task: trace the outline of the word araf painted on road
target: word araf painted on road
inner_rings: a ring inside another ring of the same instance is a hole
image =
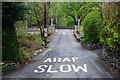
[[[85,64],[82,65],[84,66],[76,66],[73,64],[62,64],[64,65],[60,65],[59,70],[57,69],[58,70],[53,70],[53,65],[42,65],[38,66],[38,69],[33,71],[36,73],[40,73],[47,72],[51,73],[60,72],[71,72],[72,71],[77,72],[81,70],[81,71],[86,72],[87,72],[87,65]],[[65,57],[66,58],[56,58],[50,59],[52,58],[48,58],[43,62],[46,63],[53,63],[57,62],[61,63],[64,62],[62,63],[67,62],[71,62],[75,63],[76,61],[76,59],[77,61],[79,57],[73,57],[69,58]],[[47,70],[46,71],[46,69],[47,69]],[[66,69],[66,70],[65,71],[65,69]]]

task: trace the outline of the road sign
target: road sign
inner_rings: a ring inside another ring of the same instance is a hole
[[[54,19],[52,17],[51,19],[52,23]]]
[[[80,22],[80,18],[78,18],[78,22]]]
[[[47,28],[44,28],[44,37],[47,37]]]

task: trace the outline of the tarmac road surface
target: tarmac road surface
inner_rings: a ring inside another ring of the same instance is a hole
[[[33,63],[27,64],[24,68],[13,72],[13,73],[2,76],[5,78],[112,78],[112,75],[108,73],[108,71],[104,69],[100,63],[99,59],[97,54],[91,51],[83,49],[80,44],[81,43],[76,42],[76,41],[73,35],[73,30],[69,29],[57,29],[53,37],[53,39],[51,43],[49,43],[49,48],[47,49],[43,52],[38,55],[33,59],[37,60]]]

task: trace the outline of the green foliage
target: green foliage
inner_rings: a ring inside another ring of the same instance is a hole
[[[102,21],[99,11],[96,10],[88,14],[82,22],[82,26],[84,26],[83,31],[84,35],[84,39],[85,41],[96,42],[94,43],[99,42],[99,34],[100,28],[102,24],[102,22],[100,21]]]
[[[2,59],[5,60],[10,60],[11,61],[12,60],[17,61],[18,60],[17,57],[19,53],[19,44],[17,40],[16,33],[14,30],[15,29],[7,28],[3,28],[2,35],[2,41],[3,39],[2,45],[3,43],[2,48]],[[9,24],[9,26],[10,26],[10,25]]]
[[[68,2],[64,2],[62,5],[62,9],[65,17],[68,18],[69,18],[69,15],[72,19],[72,22],[74,22],[74,25],[77,25],[77,19],[80,18],[81,18],[81,21],[84,19],[87,14],[94,10],[94,8],[98,8],[100,4],[100,3],[95,2],[89,3],[91,2],[73,2],[75,3],[71,2],[67,3]],[[69,24],[71,21],[68,22],[68,23]]]
[[[25,49],[21,48],[19,50],[19,54],[17,56],[18,62],[21,63],[25,63],[27,54],[24,50]]]
[[[6,66],[2,66],[2,70],[3,72],[8,71],[15,70],[16,68],[17,67]]]
[[[105,25],[102,29],[100,37],[101,42],[102,42],[107,46],[112,49],[116,50],[120,50],[120,25],[118,24],[120,19],[119,9],[120,7],[120,3],[108,3],[104,4],[103,12],[105,14],[103,15],[104,17],[104,23]]]
[[[23,3],[5,2],[7,3],[2,3],[2,15],[3,13],[2,18],[2,57],[3,61],[10,61],[19,62],[23,62],[23,59],[21,58],[25,58],[24,57],[20,50],[18,40],[17,42],[17,37],[15,27],[14,25],[16,21],[23,19],[23,17],[25,13],[26,8],[25,7]]]
[[[27,9],[25,5],[22,4],[24,3],[21,3],[17,2],[19,3],[12,2],[8,2],[6,3],[2,3],[2,12],[3,16],[2,14],[3,22],[3,23],[7,21],[7,22],[12,23],[13,23],[19,20],[23,19],[23,15],[26,13],[26,9]]]

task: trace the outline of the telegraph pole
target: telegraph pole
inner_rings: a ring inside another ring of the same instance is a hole
[[[47,25],[46,22],[47,24],[46,19],[46,0],[44,0],[44,39],[45,47],[47,47]]]

